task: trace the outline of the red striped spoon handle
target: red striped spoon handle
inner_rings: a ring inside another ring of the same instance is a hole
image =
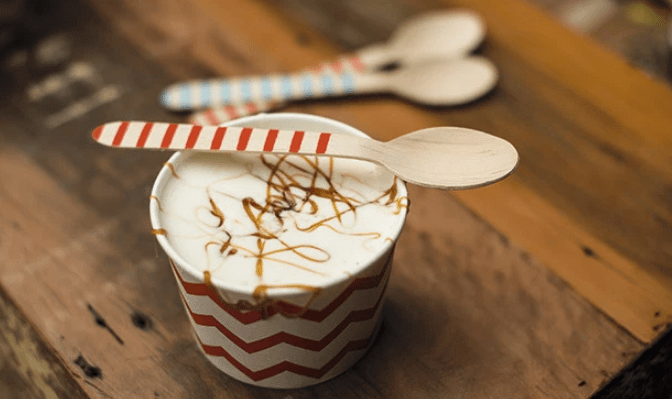
[[[359,159],[378,163],[405,181],[428,187],[447,189],[461,189],[482,186],[502,179],[513,171],[518,161],[518,155],[514,147],[505,140],[476,130],[452,127],[444,127],[425,129],[410,133],[388,142],[380,142],[369,138],[323,132],[242,127],[231,127],[132,121],[110,122],[95,129],[92,134],[95,140],[107,146],[129,148],[214,151],[317,155]]]
[[[332,152],[339,145],[332,140],[332,134],[325,132],[310,132],[294,130],[265,129],[245,127],[204,126],[192,124],[159,123],[132,121],[109,122],[93,131],[93,138],[100,143],[112,147],[158,149],[185,150],[189,149],[198,150],[233,151],[285,153],[308,154],[325,154],[329,148]],[[352,141],[352,136],[347,138]],[[356,153],[351,155],[356,158]]]

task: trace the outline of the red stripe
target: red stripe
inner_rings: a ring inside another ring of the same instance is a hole
[[[304,131],[295,131],[291,142],[289,151],[295,153],[299,151],[301,146],[302,141],[304,136]]]
[[[176,130],[178,126],[177,124],[169,124],[167,128],[160,146],[160,148],[169,148],[170,145],[172,141]]]
[[[224,302],[217,293],[212,290],[209,286],[203,283],[192,283],[184,281],[179,273],[175,268],[175,274],[186,292],[191,295],[202,296],[207,296],[223,310],[243,324],[247,325],[262,320],[263,315],[272,316],[278,313],[290,317],[296,317],[317,322],[321,322],[334,312],[338,307],[346,301],[353,292],[377,287],[382,281],[386,271],[391,266],[393,255],[393,250],[389,256],[384,266],[378,275],[355,279],[341,294],[322,310],[304,309],[296,305],[282,301],[278,301],[269,306],[262,311],[253,311],[243,312],[234,308],[231,304]]]
[[[271,129],[270,131],[269,129],[267,136],[264,146],[263,150],[266,151],[273,151],[274,147],[277,137],[279,131],[276,129]]]
[[[141,148],[144,147],[150,132],[154,124],[155,123],[148,122],[150,123],[146,123],[141,132],[135,147]]]
[[[192,127],[187,140],[185,147],[185,149],[192,149],[196,143],[202,129],[202,126],[198,125],[196,125]]]
[[[224,109],[230,119],[238,118],[239,114],[235,107],[231,105],[229,105],[224,108]]]
[[[120,125],[114,138],[112,144],[112,146],[118,146],[120,145],[127,130],[129,125],[129,122],[125,121]]]
[[[318,144],[317,143],[316,153],[319,154],[323,154],[326,152],[331,134],[329,133],[321,133],[319,137]]]
[[[219,123],[218,119],[214,111],[214,110],[211,109],[203,113],[203,116],[210,125],[218,125]]]
[[[368,338],[355,341],[351,341],[337,354],[328,362],[322,367],[318,369],[299,365],[288,361],[284,361],[268,368],[256,371],[252,371],[239,362],[222,347],[203,344],[199,338],[199,342],[205,353],[212,356],[220,356],[225,358],[236,368],[254,381],[260,381],[269,378],[286,371],[305,376],[315,378],[320,378],[328,372],[350,352],[367,348],[373,339],[374,332]]]
[[[222,347],[203,344],[197,333],[196,337],[204,352],[209,355],[223,357],[244,374],[254,381],[260,381],[269,378],[286,371],[305,376],[316,378],[320,378],[327,373],[343,359],[349,352],[359,350],[366,349],[371,343],[377,330],[374,329],[369,337],[354,341],[350,341],[331,359],[326,364],[320,368],[311,368],[286,361],[277,364],[262,370],[252,371],[235,358]],[[183,302],[187,303],[182,292],[178,290]],[[170,262],[177,276],[181,279],[173,263]],[[385,288],[376,305],[379,306],[380,300],[384,294]],[[234,335],[238,341],[241,339]],[[286,334],[285,332],[275,335]]]
[[[361,60],[358,56],[354,56],[349,59],[351,65],[358,71],[363,71],[364,69],[364,65]]]
[[[332,68],[334,72],[339,73],[342,69],[342,65],[340,61],[336,61],[331,64],[331,68]]]
[[[251,114],[256,113],[258,110],[257,106],[253,103],[250,103],[246,105],[247,112],[248,112]]]
[[[226,127],[220,127],[216,129],[213,139],[211,143],[211,149],[220,149],[226,132]]]
[[[92,132],[92,136],[94,139],[94,140],[98,141],[102,133],[103,127],[104,126],[99,126]]]
[[[228,339],[247,353],[255,353],[275,346],[279,344],[283,343],[300,348],[316,352],[322,350],[341,334],[351,323],[360,322],[372,319],[382,303],[387,286],[387,281],[376,302],[373,306],[367,309],[357,310],[351,312],[331,331],[320,340],[314,340],[298,336],[284,332],[277,333],[271,336],[266,337],[256,341],[246,342],[229,330],[214,317],[210,315],[196,314],[191,308],[186,300],[184,300],[187,310],[196,324],[203,326],[215,327]]]
[[[237,147],[236,149],[240,151],[244,151],[247,147],[252,132],[252,128],[243,128],[243,130],[241,131]]]

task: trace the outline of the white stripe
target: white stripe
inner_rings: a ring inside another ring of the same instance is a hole
[[[220,107],[213,110],[215,112],[213,112],[215,116],[216,121],[212,121],[216,124],[220,124],[227,121],[231,120],[231,119],[228,115],[223,108]]]
[[[201,125],[206,126],[211,124],[205,116],[204,113],[198,112],[199,113],[194,113],[190,119],[193,124],[197,124]]]
[[[254,370],[263,369],[285,361],[312,368],[321,368],[342,350],[349,342],[368,338],[373,332],[376,326],[377,318],[382,310],[382,305],[375,313],[373,318],[365,321],[352,323],[320,351],[313,351],[282,343],[254,353],[248,353],[232,342],[222,334],[214,327],[209,327],[192,324],[199,335],[203,344],[214,346],[221,346],[230,354],[249,369]]]
[[[271,101],[275,100],[278,101],[284,101],[284,98],[282,94],[282,79],[281,75],[275,75],[271,77],[270,76],[271,90]]]
[[[316,328],[316,322],[300,318],[293,318],[288,322],[281,323],[262,320],[251,324],[245,325],[213,303],[209,297],[197,296],[187,294],[181,284],[178,284],[185,298],[189,300],[189,306],[195,314],[208,314],[213,316],[223,325],[233,333],[247,342],[257,341],[282,331],[308,339],[319,340],[329,333],[353,311],[368,309],[374,306],[380,295],[391,270],[389,266],[386,274],[377,287],[363,290],[356,290],[337,308],[328,316],[318,324],[320,328]],[[328,299],[333,300],[345,289],[346,285]],[[382,309],[382,303],[378,306]]]
[[[267,137],[268,137],[268,129],[258,128],[253,128],[252,132],[249,140],[246,149],[250,151],[262,151]]]
[[[142,130],[146,124],[141,122],[132,122],[128,124],[128,128],[124,136],[120,145],[122,147],[135,147],[138,139]]]
[[[224,139],[220,148],[225,149],[232,150],[236,149],[239,141],[240,133],[242,129],[238,127],[227,127],[227,131],[224,137]]]
[[[200,133],[200,134],[194,146],[194,149],[210,149],[214,135],[214,133],[217,128],[216,126],[204,126]]]
[[[294,135],[294,131],[286,130],[280,130],[277,137],[274,148],[278,151],[283,151],[288,152],[291,144],[292,139]]]
[[[320,379],[299,375],[289,372],[284,372],[269,378],[255,382],[229,363],[224,357],[220,357],[205,355],[214,365],[238,380],[259,386],[271,388],[278,388],[299,387],[313,385],[318,382],[325,381],[343,372],[365,354],[364,349],[359,351],[349,352],[345,357]]]
[[[178,107],[178,103],[177,99],[179,99],[179,95],[178,94],[179,88],[175,85],[173,85],[166,90],[167,95],[164,99],[166,107],[174,109]]]
[[[165,133],[169,125],[168,123],[155,123],[150,131],[146,142],[145,147],[150,148],[159,148],[162,141],[165,135]]]
[[[115,122],[109,123],[104,125],[98,141],[102,144],[110,146],[112,143],[114,138],[122,123],[123,122]]]
[[[304,135],[302,143],[300,149],[302,151],[314,153],[316,151],[318,142],[319,140],[319,134],[311,134],[307,131]]]
[[[170,145],[170,149],[184,149],[190,133],[191,131],[191,125],[185,124],[180,124],[176,130]]]

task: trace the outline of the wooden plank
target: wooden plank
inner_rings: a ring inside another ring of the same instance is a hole
[[[214,369],[197,350],[164,255],[156,257],[147,214],[147,195],[154,175],[167,155],[116,152],[94,145],[87,132],[99,123],[119,118],[179,119],[162,111],[155,100],[160,88],[173,80],[166,70],[179,77],[259,71],[275,68],[295,69],[336,54],[339,49],[306,27],[288,20],[263,2],[230,1],[220,10],[181,0],[166,1],[157,6],[129,1],[95,2],[103,18],[90,13],[85,3],[65,2],[66,25],[82,39],[74,44],[73,54],[93,64],[104,85],[115,84],[125,96],[55,128],[45,128],[46,104],[27,102],[22,80],[2,109],[0,145],[0,218],[0,259],[0,284],[63,360],[82,358],[100,369],[100,375],[71,361],[64,362],[89,396],[134,397],[343,397],[508,396],[536,398],[586,397],[644,346],[579,296],[525,248],[513,243],[448,193],[412,188],[412,205],[408,225],[400,241],[384,313],[384,330],[373,349],[355,368],[334,380],[306,390],[266,391],[238,383]],[[363,101],[335,101],[289,108],[331,116],[385,138],[444,121],[466,121],[476,128],[492,109],[479,102],[466,109],[429,112],[387,97],[370,97]],[[75,99],[68,96],[55,105],[56,109]],[[220,47],[220,35],[231,43]],[[167,43],[187,43],[175,49]],[[308,45],[297,37],[310,36]],[[274,35],[257,28],[266,25]],[[132,39],[139,51],[127,46]],[[101,53],[101,42],[109,43]]]
[[[69,372],[67,368],[63,366],[52,348],[48,346],[21,312],[14,305],[4,292],[0,291],[0,396],[4,398],[83,398],[87,397]]]
[[[366,124],[366,114],[348,120],[379,137],[390,138],[413,129],[444,124],[475,128],[499,135],[513,142],[521,153],[521,162],[513,180],[500,183],[497,188],[456,193],[458,198],[485,218],[513,240],[526,247],[591,301],[641,340],[648,342],[660,332],[660,326],[672,320],[672,312],[669,308],[672,286],[669,269],[672,259],[672,216],[665,193],[671,184],[667,127],[672,114],[672,92],[663,84],[653,80],[586,38],[570,32],[544,13],[523,2],[499,2],[495,8],[487,2],[425,2],[422,9],[459,5],[474,8],[485,16],[489,31],[484,53],[495,61],[501,71],[502,80],[498,88],[484,100],[457,110],[433,109],[433,114],[390,104],[370,104],[365,112],[396,116],[378,124]],[[579,242],[574,234],[545,223],[558,212],[564,214],[567,222],[585,233],[586,238],[610,253],[595,257],[579,255],[588,244]],[[536,215],[523,224],[510,204],[526,204],[528,192],[539,200],[540,208],[524,209]],[[300,2],[314,14],[324,8],[345,16],[357,12],[342,4],[337,12],[334,4]],[[347,26],[316,25],[332,37]],[[623,282],[624,290],[617,290],[603,281],[611,281],[611,277]],[[549,234],[566,237],[550,246],[544,240]],[[655,121],[656,127],[632,123],[631,115],[644,121]],[[358,16],[381,22],[376,13],[365,16]],[[600,272],[608,269],[610,278]],[[600,256],[617,259],[610,262]],[[625,110],[630,102],[637,105]]]
[[[672,363],[672,329],[668,327],[667,331],[632,362],[590,399],[620,399],[624,398],[649,399],[663,398],[672,391],[672,375],[668,366]]]
[[[589,315],[595,310],[522,248],[516,246],[489,225],[475,222],[480,219],[474,213],[464,212],[463,206],[448,193],[412,187],[410,195],[414,198],[408,223],[403,236],[404,250],[397,257],[393,277],[397,283],[390,287],[387,320],[397,321],[380,340],[396,349],[383,356],[374,351],[374,357],[383,364],[395,361],[411,362],[416,359],[415,366],[401,370],[388,366],[381,370],[367,369],[374,381],[387,381],[384,393],[392,398],[411,385],[420,386],[408,396],[423,397],[443,395],[454,397],[585,397],[599,387],[612,366],[633,355],[627,352],[640,346],[622,345],[631,340],[608,325],[608,320]],[[604,335],[621,342],[616,352],[595,347]],[[405,327],[414,324],[423,325],[417,328]]]
[[[535,99],[550,97],[544,105],[572,117],[572,125],[560,129],[534,116],[538,123],[544,123],[555,140],[582,151],[564,151],[558,156],[553,154],[559,146],[549,151],[540,146],[536,153],[528,152],[536,160],[532,166],[543,170],[535,179],[525,177],[525,182],[593,237],[601,241],[599,250],[588,251],[579,273],[572,272],[577,250],[569,245],[543,253],[548,221],[554,218],[553,211],[537,211],[533,243],[522,244],[530,229],[520,229],[521,221],[514,218],[504,222],[515,210],[511,207],[496,209],[487,198],[497,193],[487,192],[480,197],[481,206],[477,208],[473,193],[465,192],[462,198],[468,202],[474,199],[474,207],[513,240],[520,240],[522,245],[541,249],[536,255],[599,307],[639,338],[648,342],[660,333],[660,326],[672,321],[669,305],[672,292],[669,264],[672,248],[669,243],[671,221],[669,203],[660,192],[671,183],[668,126],[672,120],[672,93],[668,86],[645,75],[617,56],[583,37],[569,32],[548,16],[524,3],[499,2],[495,8],[482,1],[462,3],[484,13],[494,41],[567,87],[559,89],[558,85],[529,85],[536,93]],[[614,272],[607,278],[589,265],[596,258]],[[543,180],[568,181],[564,190],[550,190]],[[617,280],[630,281],[631,296],[615,288]],[[521,191],[507,203],[526,204],[525,192]],[[504,23],[508,16],[517,18],[528,23]],[[525,46],[540,51],[524,51]],[[592,247],[584,241],[579,247]],[[558,59],[568,60],[561,67]],[[551,47],[547,43],[561,43]]]

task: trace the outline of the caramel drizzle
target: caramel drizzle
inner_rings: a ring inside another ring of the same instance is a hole
[[[276,162],[271,162],[266,155],[261,155],[261,161],[270,171],[268,178],[263,180],[266,185],[266,197],[262,204],[249,197],[242,198],[241,203],[245,214],[256,230],[247,236],[256,237],[256,248],[246,248],[233,243],[235,236],[227,230],[225,213],[211,195],[211,187],[207,187],[209,207],[205,207],[209,213],[218,220],[215,231],[226,234],[226,239],[213,238],[204,245],[206,253],[211,245],[219,247],[217,252],[224,257],[220,266],[230,257],[242,253],[255,259],[255,273],[262,281],[266,262],[274,262],[284,264],[312,273],[326,276],[326,274],[298,263],[277,258],[275,255],[285,252],[290,252],[306,261],[317,263],[327,262],[331,255],[323,249],[311,244],[290,245],[266,227],[264,222],[265,218],[273,218],[283,227],[285,222],[284,214],[293,213],[316,214],[319,210],[317,199],[327,199],[334,213],[306,227],[295,226],[299,231],[310,232],[324,226],[342,235],[365,236],[373,240],[381,238],[381,233],[374,232],[349,233],[338,229],[328,223],[335,220],[342,225],[344,215],[352,213],[356,216],[357,209],[368,204],[379,203],[386,205],[396,204],[395,215],[408,206],[408,197],[398,197],[397,178],[395,177],[390,187],[378,197],[369,201],[362,201],[343,194],[335,186],[333,180],[333,159],[329,157],[329,164],[326,171],[319,167],[318,158],[301,156],[307,167],[290,160],[287,155],[280,156]],[[309,300],[301,308],[305,311],[321,291],[319,287],[301,284],[290,284],[276,285],[258,284],[253,293],[254,304],[242,300],[234,305],[222,298],[219,291],[212,282],[212,271],[208,261],[208,266],[204,272],[204,283],[224,302],[239,310],[252,310],[261,311],[263,315],[270,306],[284,315],[269,294],[268,290],[283,288],[296,288],[310,293]],[[271,242],[279,243],[281,248],[268,250],[266,245]],[[167,163],[172,173],[178,177],[173,166]],[[308,177],[309,184],[300,183]],[[311,251],[322,256],[311,255]],[[327,187],[319,187],[320,182]],[[290,317],[299,315],[286,315]]]
[[[204,273],[204,283],[217,297],[223,304],[237,311],[254,311],[259,312],[264,320],[274,313],[281,314],[288,318],[300,317],[304,314],[321,291],[321,288],[308,285],[298,284],[269,285],[263,284],[258,285],[253,292],[252,296],[255,302],[253,303],[243,300],[233,303],[229,299],[225,299],[212,281],[212,275],[207,269]],[[281,302],[270,297],[268,291],[272,289],[280,289],[283,288],[295,288],[310,292],[310,295],[306,303],[299,307],[299,311],[295,313],[289,313],[279,306]],[[173,261],[169,259],[172,265]]]
[[[150,200],[155,200],[157,203],[159,210],[163,212],[163,209],[160,201],[156,196],[152,195],[149,196]]]
[[[164,162],[163,166],[169,168],[173,177],[177,178],[178,179],[180,178],[176,172],[174,165],[170,162]]]

